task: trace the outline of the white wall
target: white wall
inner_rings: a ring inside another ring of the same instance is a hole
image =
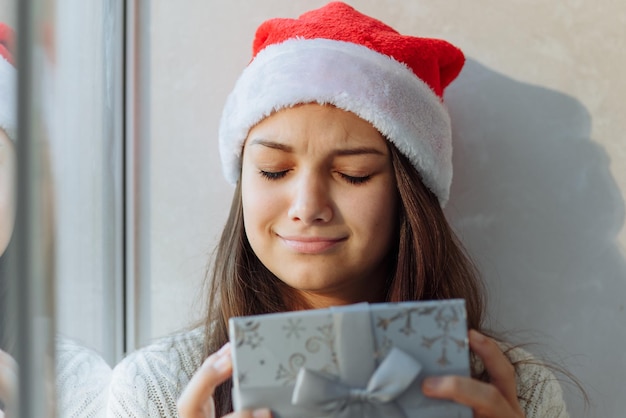
[[[15,11],[17,5],[15,4],[13,0],[0,0],[0,21],[13,27],[14,27],[16,18]]]
[[[581,379],[593,402],[585,413],[581,398],[568,394],[572,417],[621,417],[626,409],[626,387],[619,382],[626,374],[626,236],[624,200],[626,193],[626,102],[626,83],[620,69],[626,65],[626,8],[617,1],[487,0],[462,1],[408,0],[364,0],[348,2],[409,35],[442,37],[462,48],[469,58],[465,69],[446,95],[455,130],[455,177],[447,214],[481,268],[490,289],[489,310],[493,328],[514,330],[512,339],[540,343],[529,349],[546,353]],[[186,325],[200,315],[202,294],[198,292],[208,257],[224,222],[232,191],[222,178],[217,149],[217,125],[225,98],[249,58],[252,38],[257,25],[270,16],[294,17],[306,10],[323,5],[325,1],[247,0],[170,2],[161,0],[152,2],[152,142],[151,146],[152,274],[151,330],[156,337]]]
[[[41,81],[40,98],[51,158],[51,170],[54,183],[56,312],[56,326],[58,333],[97,351],[112,365],[121,358],[123,337],[121,333],[122,325],[121,277],[122,241],[122,186],[123,172],[121,127],[122,97],[121,71],[122,67],[121,8],[114,5],[112,1],[84,2],[57,0],[46,19],[55,26],[51,39],[39,56],[43,65],[37,68]]]

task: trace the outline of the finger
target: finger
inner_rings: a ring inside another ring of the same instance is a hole
[[[271,410],[264,408],[261,409],[240,411],[231,413],[222,418],[272,418]]]
[[[515,375],[515,368],[499,347],[495,341],[474,330],[470,330],[469,335],[469,343],[472,350],[477,354],[484,364],[490,378],[490,383],[494,385],[504,396],[511,405],[518,405],[517,390]]]
[[[232,374],[232,362],[229,342],[217,352],[207,358],[191,379],[179,398],[177,405],[180,415],[186,417],[214,417],[212,397],[217,386],[229,378]]]
[[[425,395],[435,398],[451,400],[472,408],[476,416],[488,418],[498,418],[513,417],[517,416],[512,407],[505,398],[495,386],[468,377],[454,376],[440,376],[425,379],[422,389]]]

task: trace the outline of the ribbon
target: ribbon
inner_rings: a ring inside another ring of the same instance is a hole
[[[352,417],[376,417],[405,418],[403,410],[393,401],[407,389],[419,374],[422,366],[412,357],[401,350],[394,347],[370,377],[365,388],[354,387],[321,373],[304,368],[300,368],[292,396],[292,404],[316,410],[322,415]]]

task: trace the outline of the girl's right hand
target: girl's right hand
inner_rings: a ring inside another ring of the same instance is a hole
[[[194,375],[180,397],[177,404],[179,414],[181,418],[215,418],[215,410],[213,396],[216,387],[229,378],[232,374],[232,361],[229,342],[217,352],[208,357]],[[259,409],[252,411],[246,411],[234,412],[226,416],[229,418],[271,418],[271,412],[267,409]]]

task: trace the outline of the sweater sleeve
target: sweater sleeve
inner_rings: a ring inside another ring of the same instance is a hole
[[[177,417],[176,402],[181,392],[203,360],[203,328],[198,328],[191,331],[164,338],[152,344],[129,355],[114,368],[109,389],[107,411],[107,418]]]
[[[59,336],[56,340],[56,374],[57,408],[58,416],[66,418],[94,418],[104,416],[104,410],[106,406],[106,395],[111,376],[111,368],[98,353],[70,339]]]
[[[506,355],[516,366],[516,377],[518,398],[521,406],[525,413],[526,418],[569,418],[561,387],[559,381],[550,368],[543,364],[526,351],[520,348],[515,348],[506,351]]]

